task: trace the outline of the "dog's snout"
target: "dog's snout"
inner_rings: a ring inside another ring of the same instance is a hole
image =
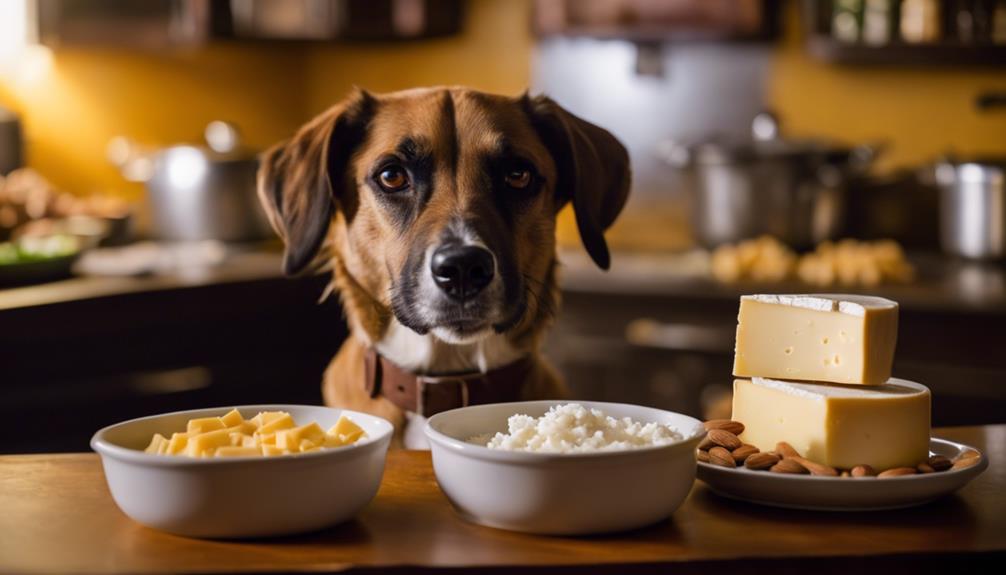
[[[494,257],[487,249],[474,245],[454,245],[441,246],[433,254],[431,261],[431,272],[436,285],[447,295],[453,299],[463,300],[475,296],[491,283],[494,275]]]

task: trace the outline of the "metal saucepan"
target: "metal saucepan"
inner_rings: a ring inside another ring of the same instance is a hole
[[[777,119],[769,113],[761,113],[753,120],[751,140],[727,141],[712,139],[689,145],[666,141],[657,149],[662,158],[673,167],[692,170],[696,178],[692,221],[697,241],[707,247],[736,242],[768,233],[796,248],[809,248],[821,241],[834,238],[839,234],[843,219],[846,183],[851,178],[865,173],[877,154],[877,147],[844,147],[813,140],[780,139]]]
[[[207,127],[205,135],[208,146],[176,145],[151,153],[144,152],[127,140],[118,137],[109,143],[109,160],[120,166],[123,174],[128,180],[145,182],[152,219],[152,233],[157,239],[171,241],[217,240],[238,242],[271,239],[273,234],[256,195],[257,155],[239,148],[237,128],[223,122],[212,122]]]
[[[1006,158],[962,160],[949,158],[939,161],[935,168],[935,179],[940,191],[940,237],[942,249],[947,253],[971,259],[992,260],[1006,259]]]

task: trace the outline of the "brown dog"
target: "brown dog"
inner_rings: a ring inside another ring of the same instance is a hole
[[[607,270],[610,256],[603,236],[626,202],[630,180],[627,151],[610,133],[571,114],[546,97],[503,97],[461,88],[431,88],[376,95],[359,90],[300,129],[294,137],[265,152],[259,174],[259,194],[273,225],[286,242],[285,273],[293,274],[330,266],[352,333],[324,375],[323,391],[326,404],[377,414],[396,424],[396,445],[419,446],[425,443],[415,424],[404,438],[407,421],[455,406],[493,401],[563,397],[565,387],[538,354],[540,339],[557,308],[555,218],[561,208],[572,200],[582,242],[595,262]]]

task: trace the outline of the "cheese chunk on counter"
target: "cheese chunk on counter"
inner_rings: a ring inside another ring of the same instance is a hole
[[[754,378],[735,380],[732,419],[743,422],[745,428],[739,439],[763,450],[772,450],[779,441],[788,442],[807,459],[841,469],[848,469],[861,464],[870,465],[878,471],[896,467],[914,466],[928,457],[931,395],[927,387],[914,382],[893,378],[881,386],[830,385]]]
[[[813,295],[748,295],[741,298],[736,340],[733,374],[740,377],[759,377],[852,384],[881,385],[890,378],[897,336],[898,303],[883,298],[857,295],[817,294]]]

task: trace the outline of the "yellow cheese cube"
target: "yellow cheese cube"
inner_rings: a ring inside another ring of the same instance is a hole
[[[201,454],[206,451],[212,451],[218,447],[231,445],[230,434],[227,429],[221,429],[203,433],[189,437],[185,450],[186,454],[192,456],[196,456]]]
[[[744,423],[745,428],[739,439],[763,450],[772,450],[779,441],[788,442],[807,459],[845,470],[864,463],[880,470],[904,466],[914,466],[928,457],[931,395],[927,387],[917,383],[894,378],[880,386],[842,385],[780,381],[761,378],[735,380],[732,419]]]
[[[227,427],[233,427],[239,425],[244,421],[242,416],[236,409],[232,409],[232,410],[220,418],[221,422]]]
[[[173,433],[167,448],[166,453],[171,454],[180,454],[185,450],[189,437],[187,433]]]
[[[209,417],[205,418],[201,418],[193,419],[188,422],[186,432],[192,434],[199,434],[221,429],[227,427],[219,417]]]
[[[733,372],[734,376],[757,377],[872,385],[881,385],[890,378],[897,335],[898,305],[893,301],[870,296],[821,294],[817,295],[758,295],[742,297],[739,312]]]
[[[303,453],[314,451],[319,449],[324,445],[322,444],[316,443],[308,439],[301,439],[298,450]]]
[[[277,417],[268,419],[263,424],[258,427],[257,432],[261,434],[272,433],[280,430],[292,428],[296,426],[296,425],[291,415],[287,413],[282,413]],[[268,415],[268,412],[267,412],[259,415]]]
[[[260,447],[262,455],[267,456],[273,456],[289,454],[289,450],[279,448],[275,446],[271,445],[262,445]]]
[[[265,434],[255,433],[254,437],[259,445],[268,445],[275,446],[277,441],[276,434]]]
[[[260,427],[266,424],[289,415],[287,412],[276,411],[278,412],[261,412],[249,420],[254,423],[256,427]]]
[[[329,433],[327,433],[324,442],[324,447],[339,447],[343,446],[347,444],[340,436]]]
[[[327,433],[339,437],[344,444],[348,444],[353,443],[365,435],[364,430],[345,416],[341,416],[337,423]]]
[[[280,431],[276,433],[276,447],[294,450],[298,449],[302,440],[308,440],[312,443],[320,443],[324,441],[325,433],[322,429],[316,422],[302,426]]]
[[[254,447],[230,446],[224,446],[216,449],[214,455],[217,457],[237,457],[258,456],[262,455],[260,448]]]
[[[156,433],[153,437],[145,452],[148,453],[158,454],[163,452],[169,442],[165,437],[158,433]]]

